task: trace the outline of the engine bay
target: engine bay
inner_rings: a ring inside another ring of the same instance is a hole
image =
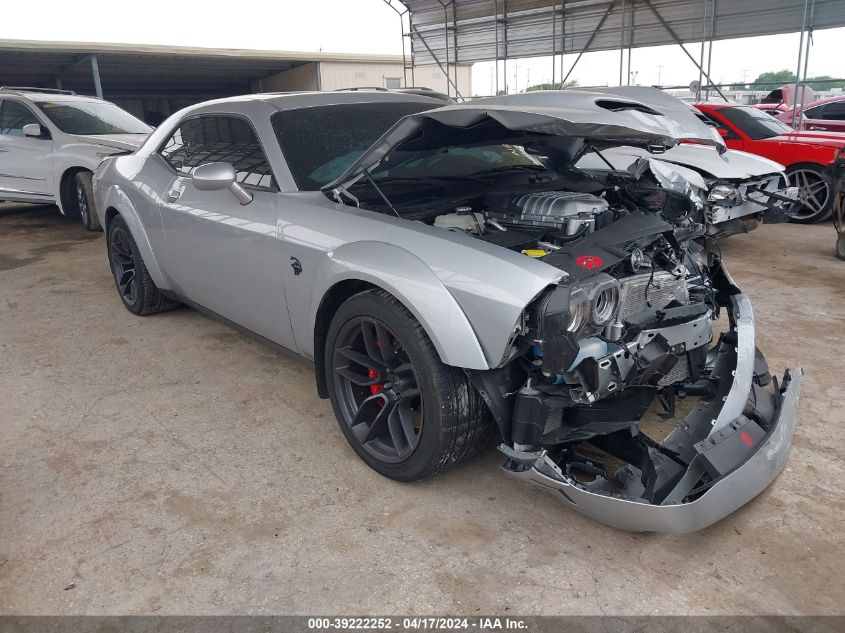
[[[533,468],[540,457],[555,473],[545,475],[589,491],[650,504],[694,501],[731,469],[743,454],[738,437],[762,438],[774,424],[778,389],[761,357],[755,368],[756,413],[731,426],[729,432],[708,444],[713,412],[718,410],[730,386],[726,368],[737,362],[732,332],[719,334],[714,324],[736,290],[709,245],[706,227],[696,221],[694,204],[687,196],[616,172],[603,181],[590,177],[564,179],[536,173],[488,188],[465,181],[455,197],[453,184],[433,183],[420,198],[419,188],[407,199],[401,186],[387,199],[382,191],[361,201],[361,206],[423,222],[446,231],[461,232],[554,266],[567,274],[557,286],[548,288],[527,307],[514,331],[509,351],[496,369],[469,372],[476,389],[482,394],[505,440],[506,469],[517,474]],[[675,420],[661,438],[650,437],[640,423],[656,411],[659,417]],[[689,476],[694,459],[708,465]],[[675,418],[678,403],[689,413]]]

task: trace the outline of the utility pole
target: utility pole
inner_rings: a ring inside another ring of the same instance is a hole
[[[657,67],[658,71],[658,75],[657,84],[659,86],[663,84],[661,82],[662,78],[662,70],[664,66],[662,65],[658,65]]]

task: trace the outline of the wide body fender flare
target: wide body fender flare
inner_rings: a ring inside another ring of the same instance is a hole
[[[111,185],[104,189],[95,186],[95,207],[101,226],[107,229],[106,218],[108,209],[115,209],[126,223],[139,250],[145,266],[156,287],[162,290],[169,290],[171,286],[159,265],[143,223],[136,208],[129,197],[118,185]]]
[[[490,368],[477,336],[467,317],[456,300],[429,266],[411,252],[392,244],[376,241],[364,241],[346,244],[328,253],[316,274],[311,299],[309,324],[315,324],[323,299],[331,288],[346,280],[358,280],[378,286],[396,297],[418,320],[430,338],[444,364],[469,369],[485,370]]]

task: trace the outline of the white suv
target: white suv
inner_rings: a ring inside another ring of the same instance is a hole
[[[97,98],[77,95],[69,91],[34,88],[0,87],[0,202],[7,201],[56,204],[63,215],[79,217],[88,230],[99,230],[100,226],[93,205],[92,174],[105,156],[135,151],[145,140],[152,128],[114,104]]]

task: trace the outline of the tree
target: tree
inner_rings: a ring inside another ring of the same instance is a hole
[[[786,84],[794,84],[796,80],[795,74],[787,70],[782,70],[778,71],[772,71],[763,73],[754,80],[754,83],[761,83],[764,85],[754,86],[754,90],[774,90]],[[821,81],[833,79],[830,75],[826,75],[807,78],[807,85],[814,90],[828,90],[832,88],[845,88],[845,82]],[[733,90],[735,86],[730,86],[729,89]]]
[[[782,85],[795,82],[796,78],[795,74],[788,70],[775,71],[765,72],[761,74],[752,82],[756,84],[760,83],[764,85],[755,85],[754,90],[773,90],[782,86]]]
[[[573,88],[580,86],[578,80],[572,80],[567,82],[562,86],[557,83],[545,83],[533,85],[527,88],[526,91],[530,92],[530,91],[553,90]]]

